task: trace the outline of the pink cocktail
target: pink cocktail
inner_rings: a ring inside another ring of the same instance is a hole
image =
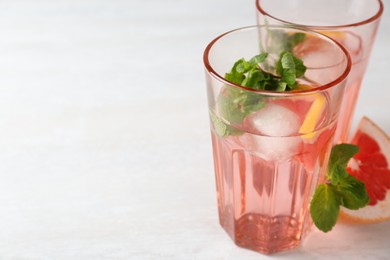
[[[348,51],[351,57],[353,63],[347,84],[346,91],[341,107],[339,123],[337,127],[335,141],[338,142],[347,142],[348,140],[353,115],[359,94],[360,87],[366,70],[378,27],[380,22],[380,18],[383,12],[383,5],[381,0],[322,0],[318,1],[308,0],[256,0],[257,12],[257,21],[259,25],[286,25],[303,27],[320,32],[334,39],[344,46]]]
[[[312,194],[325,172],[336,127],[340,105],[345,89],[345,80],[350,68],[350,59],[345,49],[329,38],[314,32],[292,28],[263,26],[242,28],[221,35],[209,44],[204,55],[206,75],[218,203],[218,208],[220,224],[238,246],[268,254],[290,249],[298,246],[311,224],[309,206]],[[291,50],[308,66],[304,79],[300,80],[298,89],[290,92],[276,92],[250,89],[225,80],[223,76],[237,59],[248,58],[266,51],[270,57],[279,55],[285,39],[279,35],[290,36],[298,33],[305,35],[305,40]],[[244,116],[237,116],[245,107],[238,107],[236,112],[227,106],[245,98],[245,105],[255,109]]]

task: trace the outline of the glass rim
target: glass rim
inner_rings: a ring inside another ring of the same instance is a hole
[[[379,5],[378,10],[374,15],[362,21],[357,22],[353,23],[336,25],[319,25],[301,24],[288,21],[279,18],[272,15],[261,7],[260,2],[263,0],[256,0],[256,7],[258,11],[264,15],[272,18],[278,21],[291,25],[301,26],[308,27],[315,30],[328,30],[344,28],[349,27],[355,27],[367,24],[380,18],[383,12],[384,8],[384,6],[381,0],[374,0],[377,1]]]
[[[227,85],[245,90],[251,92],[269,96],[292,96],[315,93],[321,92],[330,88],[340,83],[346,79],[351,69],[352,63],[351,58],[347,50],[339,43],[330,37],[315,31],[310,30],[305,28],[296,27],[287,25],[254,25],[242,27],[228,31],[218,36],[209,43],[206,48],[203,54],[203,61],[207,72],[213,77]],[[343,72],[334,80],[330,82],[311,89],[279,92],[268,90],[258,90],[254,89],[244,86],[239,85],[225,79],[225,78],[215,71],[209,60],[209,54],[211,50],[215,43],[225,36],[235,32],[240,31],[248,30],[258,28],[264,28],[262,27],[281,28],[283,29],[288,28],[300,31],[304,31],[312,34],[317,35],[326,39],[339,47],[346,58],[346,66]]]

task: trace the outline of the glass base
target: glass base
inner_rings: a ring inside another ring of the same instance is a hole
[[[295,248],[301,244],[302,236],[302,231],[297,220],[288,216],[270,217],[263,216],[259,214],[246,214],[232,224],[220,219],[220,224],[230,236],[236,245],[241,247],[259,252],[265,254],[271,254]]]

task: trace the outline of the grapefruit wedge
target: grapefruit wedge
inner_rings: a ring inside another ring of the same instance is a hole
[[[390,219],[390,138],[374,123],[365,116],[361,121],[350,143],[360,146],[360,151],[350,161],[347,169],[349,173],[361,181],[365,183],[370,200],[369,204],[364,208],[357,210],[349,210],[342,207],[340,217],[343,222],[356,223],[375,223],[385,221]]]

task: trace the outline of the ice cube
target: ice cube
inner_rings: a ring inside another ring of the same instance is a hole
[[[265,107],[247,118],[245,124],[255,135],[246,133],[239,137],[241,142],[242,146],[262,158],[266,160],[276,161],[287,160],[296,154],[302,142],[302,140],[299,135],[294,135],[299,131],[300,121],[296,113],[280,105],[268,103]]]
[[[298,132],[300,127],[300,123],[299,118],[296,113],[281,105],[270,103],[268,103],[265,107],[254,113],[248,118],[249,122],[248,123],[256,132],[262,135],[273,136],[288,136]]]

